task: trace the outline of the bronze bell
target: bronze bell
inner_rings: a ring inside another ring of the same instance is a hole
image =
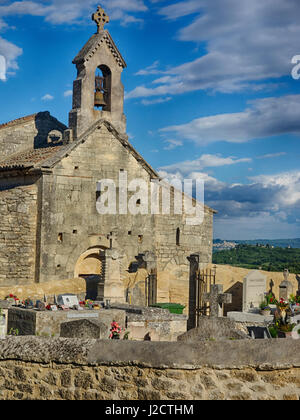
[[[95,94],[94,103],[96,107],[102,107],[106,106],[106,102],[105,101],[103,92],[99,91],[96,91]]]

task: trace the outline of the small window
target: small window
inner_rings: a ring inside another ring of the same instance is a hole
[[[73,234],[77,234],[77,230],[73,230]]]
[[[132,235],[132,231],[128,231],[128,235],[131,236]]]
[[[176,233],[176,245],[179,246],[180,246],[180,230],[181,229],[177,228]]]
[[[139,206],[141,205],[141,199],[139,199],[136,201],[136,205]]]
[[[77,170],[79,169],[79,166],[75,166],[74,169]]]
[[[58,236],[58,242],[63,242],[63,233],[59,233]]]
[[[143,242],[143,235],[138,235],[138,242],[141,243]]]

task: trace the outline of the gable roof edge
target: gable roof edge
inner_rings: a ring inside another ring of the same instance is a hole
[[[73,150],[77,148],[80,144],[85,142],[88,136],[103,125],[105,125],[109,131],[113,133],[114,137],[123,145],[144,168],[149,174],[151,176],[155,178],[159,178],[159,175],[157,173],[145,160],[135,149],[129,142],[127,136],[119,133],[117,129],[108,121],[102,118],[96,122],[88,129],[77,139],[73,142],[67,145],[57,152],[54,156],[47,159],[40,164],[34,167],[48,168],[52,168],[59,162],[64,158],[68,156]]]

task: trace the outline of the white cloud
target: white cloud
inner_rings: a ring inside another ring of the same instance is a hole
[[[52,101],[54,98],[55,97],[50,94],[45,94],[41,99],[41,100],[46,101]]]
[[[259,156],[257,156],[257,159],[272,159],[277,157],[284,156],[288,153],[285,152],[279,152],[275,153],[271,153]]]
[[[183,145],[182,141],[178,140],[170,139],[166,140],[165,139],[165,143],[169,144],[163,148],[165,149],[163,150],[172,150]]]
[[[64,97],[69,97],[73,95],[73,91],[72,90],[68,90],[64,92]]]
[[[234,157],[227,157],[225,158],[219,155],[204,154],[197,159],[190,161],[189,160],[165,166],[158,169],[169,172],[173,172],[173,173],[177,171],[185,175],[195,172],[195,173],[209,167],[218,167],[235,164],[249,162],[253,159],[249,158],[244,158],[238,159]]]
[[[159,175],[170,182],[174,179],[200,179],[204,180],[205,204],[219,212],[215,217],[214,228],[217,237],[222,237],[230,239],[259,238],[263,236],[268,238],[289,237],[298,237],[300,233],[299,215],[300,209],[300,171],[284,172],[272,175],[261,175],[249,177],[249,183],[238,183],[232,184],[221,181],[204,172],[197,171],[197,161],[192,161],[166,167],[160,169]],[[213,157],[207,158],[204,154],[203,161],[208,160],[208,166],[211,159],[213,165]],[[205,163],[198,165],[200,169]]]
[[[299,52],[298,40],[300,36],[300,27],[297,23],[297,18],[300,14],[300,4],[298,0],[253,0],[249,1],[233,0],[226,0],[226,8],[223,0],[192,0],[180,2],[161,8],[159,13],[168,20],[178,19],[184,16],[195,14],[196,16],[191,23],[179,30],[177,37],[179,41],[193,41],[204,47],[206,52],[196,59],[165,70],[154,68],[157,73],[163,73],[164,77],[157,79],[154,88],[152,83],[148,86],[139,86],[127,94],[129,98],[180,94],[196,90],[208,90],[228,93],[246,90],[258,90],[273,89],[278,86],[278,79],[291,74],[292,67],[291,58]]]
[[[4,56],[5,57],[6,65],[6,70],[11,72],[12,73],[19,68],[17,62],[18,57],[22,55],[23,51],[23,50],[16,45],[6,40],[0,36],[0,55]]]
[[[15,16],[23,16],[27,15],[44,17],[45,21],[53,25],[68,24],[88,24],[92,25],[91,16],[92,12],[96,10],[98,2],[94,0],[52,0],[46,1],[42,0],[30,1],[22,0],[24,1],[13,1],[8,4],[0,0],[0,32],[8,28],[8,24],[4,21],[6,17]],[[137,22],[141,22],[142,18],[136,18],[133,14],[144,12],[148,10],[143,0],[102,0],[101,4],[109,14],[111,20],[120,20],[122,25],[126,25]],[[7,64],[7,70],[18,70],[17,58],[22,54],[22,49],[10,42],[0,37],[0,54],[6,58]],[[10,71],[9,75],[15,73]]]
[[[261,184],[264,188],[276,188],[279,190],[278,197],[278,201],[283,205],[287,206],[291,206],[295,205],[300,202],[300,171],[292,171],[290,172],[285,172],[274,175],[260,175],[249,177],[249,179],[253,182]],[[281,192],[284,191],[284,193]]]
[[[292,238],[299,237],[300,233],[300,227],[297,222],[289,223],[281,219],[280,215],[272,215],[267,213],[251,217],[244,216],[240,217],[215,217],[214,226],[215,238],[221,238],[237,240],[250,239],[265,239]]]
[[[138,71],[135,75],[138,76],[147,76],[152,74],[156,74],[163,73],[163,71],[158,70],[159,62],[158,60],[153,63],[153,64],[149,66],[144,69]]]
[[[150,100],[143,99],[141,102],[144,106],[154,105],[155,104],[159,104],[171,101],[172,99],[171,97],[167,97],[165,98],[161,98]]]
[[[285,134],[300,135],[300,110],[299,106],[300,100],[300,95],[290,95],[277,98],[271,97],[272,98],[259,99],[249,102],[249,107],[242,112],[236,113],[215,115],[196,119],[186,124],[180,125],[176,125],[163,128],[160,132],[169,133],[179,136],[181,138],[194,141],[197,145],[206,145],[214,142],[221,141],[236,143],[241,143],[246,142],[252,139],[261,138]]]
[[[2,17],[13,15],[22,15],[43,16],[47,22],[57,25],[58,24],[70,24],[86,22],[91,22],[86,18],[90,17],[92,12],[96,10],[98,2],[91,0],[82,1],[80,0],[53,0],[45,3],[43,0],[37,0],[35,1],[17,1],[13,2],[9,5],[0,6],[0,18]],[[122,23],[127,24],[131,22],[140,21],[140,19],[135,18],[132,13],[147,11],[147,8],[142,0],[102,0],[101,5],[107,12],[112,20],[122,20]]]

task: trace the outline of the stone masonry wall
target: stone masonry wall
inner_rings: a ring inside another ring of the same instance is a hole
[[[80,256],[90,248],[108,248],[110,243],[108,237],[111,231],[116,231],[114,246],[123,251],[125,257],[123,262],[124,270],[127,270],[131,261],[135,261],[135,256],[146,250],[152,251],[154,247],[153,235],[154,229],[153,217],[146,215],[99,215],[96,209],[97,182],[103,179],[113,179],[118,187],[120,169],[128,172],[128,182],[136,178],[141,178],[147,182],[151,181],[150,176],[139,164],[135,159],[106,128],[102,126],[100,130],[96,130],[86,141],[75,149],[54,168],[53,175],[43,175],[43,206],[41,238],[41,258],[40,281],[55,280],[73,278],[76,264]],[[139,235],[144,239],[139,241]]]
[[[91,340],[47,339],[32,337],[12,337],[0,341],[0,399],[89,400],[262,400],[300,400],[300,341],[278,340],[256,340],[248,343],[234,342],[198,344],[124,342]],[[211,357],[207,356],[208,352],[213,353]],[[228,357],[229,350],[233,357]]]
[[[42,112],[37,114],[19,119],[0,126],[0,160],[6,156],[16,153],[24,151],[31,148],[43,147],[47,145],[48,135],[52,130],[57,130],[62,134],[66,127],[47,112]]]
[[[95,251],[109,246],[108,236],[112,230],[117,233],[113,245],[125,253],[122,262],[122,271],[126,276],[129,265],[140,252],[151,251],[158,256],[158,266],[159,288],[163,291],[158,298],[187,303],[188,295],[189,264],[187,258],[193,251],[202,253],[201,263],[211,262],[212,230],[212,212],[206,212],[204,223],[198,227],[187,226],[183,216],[155,216],[150,214],[126,215],[99,215],[96,210],[96,193],[97,181],[104,179],[112,179],[118,185],[120,170],[128,173],[128,183],[137,178],[142,179],[149,185],[152,177],[132,155],[114,136],[106,127],[102,127],[92,133],[86,141],[75,149],[54,168],[53,175],[43,175],[43,207],[41,241],[41,258],[40,281],[59,280],[73,277],[77,260],[84,252],[94,247]],[[181,233],[181,246],[176,246],[176,231],[179,226]],[[175,292],[171,297],[168,284],[172,280]],[[166,271],[167,278],[162,274]],[[173,281],[177,281],[177,287]]]
[[[0,189],[0,287],[33,283],[35,276],[35,255],[36,233],[37,205],[37,189],[36,185],[31,185],[27,186],[20,186],[2,191]]]

